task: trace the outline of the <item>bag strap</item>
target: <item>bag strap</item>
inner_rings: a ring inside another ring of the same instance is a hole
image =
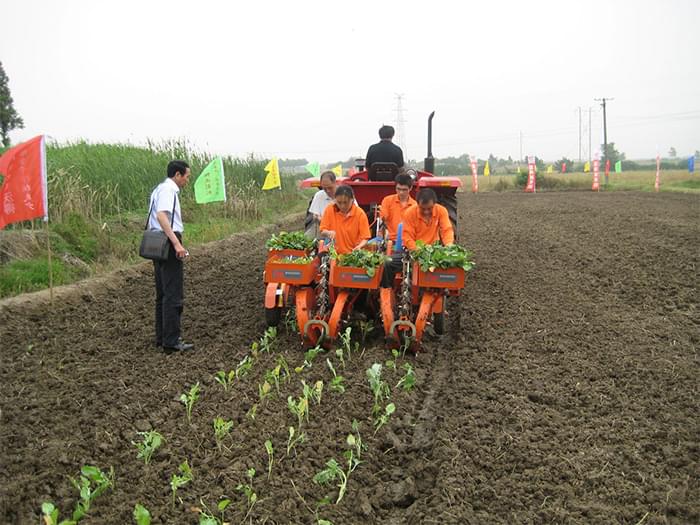
[[[151,204],[149,209],[149,213],[144,227],[144,231],[148,229],[148,225],[150,221],[150,218],[154,203],[155,199],[151,199]],[[171,219],[170,224],[171,228],[172,228],[174,220],[174,213],[176,206],[177,198],[177,194],[176,192],[174,196],[173,209],[171,215]]]

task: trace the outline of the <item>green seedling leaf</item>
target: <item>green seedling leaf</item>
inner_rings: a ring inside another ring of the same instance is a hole
[[[143,506],[137,503],[134,508],[133,515],[135,521],[137,525],[151,525],[151,515],[149,511]]]

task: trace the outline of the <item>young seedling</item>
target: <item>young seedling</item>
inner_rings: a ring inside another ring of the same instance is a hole
[[[330,390],[338,392],[342,394],[345,390],[345,386],[343,384],[344,379],[343,376],[338,376],[330,360],[328,358],[326,359],[327,365],[333,374],[333,378],[330,383]]]
[[[221,451],[222,449],[223,440],[230,435],[230,432],[233,426],[233,421],[231,420],[227,421],[220,417],[218,417],[213,420],[213,424],[216,442],[218,450]]]
[[[269,480],[270,478],[273,465],[274,457],[274,449],[271,440],[266,440],[264,445],[268,456],[268,475],[267,479]]]
[[[192,410],[194,403],[198,400],[199,396],[200,388],[198,381],[196,384],[192,386],[187,394],[181,394],[180,401],[185,405],[186,409],[188,423],[191,424],[191,416]]]
[[[267,371],[265,375],[265,381],[271,384],[274,384],[276,392],[279,394],[279,387],[280,381],[287,381],[290,377],[288,365],[282,356],[280,356],[275,367],[271,370]]]
[[[359,324],[362,345],[364,346],[366,339],[367,335],[373,331],[374,327],[374,323],[370,320],[365,321],[360,321]]]
[[[138,449],[138,453],[137,457],[144,459],[145,464],[148,465],[155,450],[160,447],[163,441],[163,437],[157,432],[152,430],[147,432],[139,432],[137,433],[143,437],[142,441],[138,443],[132,442]]]
[[[407,371],[404,376],[400,379],[395,388],[403,387],[404,390],[409,391],[415,386],[416,381],[415,374],[413,368],[410,363],[403,363],[403,369]]]
[[[253,489],[253,479],[255,475],[255,469],[249,468],[246,473],[249,479],[250,483],[248,484],[239,484],[236,489],[244,494],[247,500],[248,509],[243,521],[247,519],[257,501],[257,496]]]
[[[273,350],[273,347],[277,337],[277,327],[268,327],[264,333],[260,341],[259,347],[261,351],[269,353]]]
[[[200,503],[205,510],[197,509],[200,513],[199,525],[229,525],[225,520],[225,509],[230,505],[230,499],[223,499],[217,504],[217,508],[221,515],[220,519],[211,512],[202,499],[200,499]]]
[[[342,347],[338,347],[335,351],[336,356],[338,357],[341,363],[341,365],[343,369],[345,368],[345,364],[343,348]]]
[[[134,508],[133,515],[135,521],[137,525],[151,525],[151,516],[149,511],[143,506],[137,503]]]
[[[323,381],[319,380],[314,385],[314,387],[310,387],[302,380],[303,390],[303,395],[307,400],[310,399],[315,401],[316,405],[320,405],[321,401],[323,389]],[[307,411],[307,422],[308,420],[308,409]]]
[[[366,372],[374,398],[374,402],[372,410],[373,416],[377,416],[381,411],[381,403],[384,399],[388,399],[390,392],[388,384],[382,380],[381,376],[382,370],[382,365],[378,363],[374,363]]]
[[[225,391],[228,391],[228,389],[235,377],[235,370],[231,370],[227,373],[222,370],[217,372],[215,376],[215,380],[220,384],[221,384]]]
[[[339,491],[338,497],[336,501],[336,505],[341,501],[346,491],[348,479],[350,475],[360,463],[358,459],[355,458],[352,450],[348,450],[343,454],[347,461],[347,472],[343,470],[337,462],[333,458],[326,462],[326,468],[315,475],[313,481],[318,484],[324,485],[337,479]]]
[[[272,391],[272,387],[270,383],[266,380],[263,383],[258,385],[259,393],[259,398],[260,402],[262,402],[267,399],[270,395]]]
[[[253,364],[253,360],[250,355],[246,355],[238,364],[235,371],[235,375],[236,379],[239,379],[246,376],[252,368]]]
[[[182,475],[173,474],[171,478],[170,484],[172,493],[172,507],[175,507],[176,494],[178,489],[190,482],[193,478],[192,472],[187,460],[179,465],[179,471]]]
[[[386,405],[384,413],[378,416],[375,420],[375,431],[375,436],[379,429],[383,426],[388,422],[389,418],[395,411],[395,407],[394,403],[390,403]]]
[[[64,520],[59,522],[59,510],[50,502],[44,502],[41,507],[42,511],[42,515],[45,525],[74,525],[80,520],[89,512],[92,502],[100,495],[114,484],[114,471],[111,467],[108,475],[104,473],[98,468],[93,466],[83,466],[81,469],[81,475],[79,481],[69,477],[71,482],[78,491],[81,499],[76,503],[72,516],[70,520]]]
[[[353,351],[357,352],[359,349],[359,342],[352,342],[351,335],[351,327],[348,326],[339,336],[340,342],[340,347],[343,351],[344,354],[350,361]]]
[[[288,309],[285,314],[283,322],[284,326],[288,332],[296,332],[297,328],[297,324],[296,311],[295,309]]]
[[[298,421],[297,430],[301,430],[302,423],[305,416],[308,422],[308,412],[309,404],[307,395],[303,395],[298,398],[298,401],[295,402],[292,396],[288,396],[287,402],[288,404],[288,408],[292,414],[296,416]]]
[[[288,429],[288,438],[286,452],[286,456],[288,457],[292,449],[295,449],[296,445],[304,442],[306,437],[304,433],[297,433],[294,427],[290,426]]]
[[[360,433],[359,429],[360,423],[354,418],[351,425],[352,433],[348,434],[346,441],[349,447],[354,447],[355,451],[355,456],[357,459],[359,461],[363,452],[368,448],[363,442]]]
[[[252,405],[250,409],[247,411],[246,416],[247,417],[254,421],[256,417],[257,407],[258,409],[258,405],[257,403]]]
[[[318,354],[325,350],[320,346],[316,346],[316,347],[309,349],[305,352],[303,364],[299,367],[296,367],[295,370],[296,373],[300,373],[307,368],[311,368],[314,360]]]
[[[385,361],[385,366],[392,369],[396,372],[396,364],[398,360],[399,355],[399,351],[397,349],[393,349],[391,350],[393,359]]]

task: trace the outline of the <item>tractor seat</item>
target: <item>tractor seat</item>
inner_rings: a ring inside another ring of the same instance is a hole
[[[393,182],[400,171],[398,167],[394,162],[374,162],[368,170],[368,177],[370,181],[374,181]]]

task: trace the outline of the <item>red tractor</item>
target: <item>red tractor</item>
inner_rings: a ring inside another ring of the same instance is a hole
[[[364,159],[359,159],[358,167],[361,171],[353,171],[350,175],[338,178],[337,183],[352,187],[357,203],[367,214],[371,226],[377,226],[377,208],[385,196],[395,193],[395,184],[394,180],[399,171],[395,163],[385,163],[377,162],[372,165],[370,170],[364,170]],[[435,112],[431,112],[428,121],[428,154],[424,161],[424,171],[407,170],[414,177],[414,184],[410,195],[415,198],[416,193],[422,188],[432,188],[437,195],[439,204],[443,205],[448,211],[451,220],[456,233],[458,217],[456,191],[462,185],[459,177],[438,177],[433,175],[435,159],[432,155],[432,119]],[[320,181],[316,178],[307,178],[299,185],[303,188],[320,188]],[[305,227],[312,219],[311,215],[307,214]]]
[[[437,334],[444,332],[444,316],[446,295],[457,295],[464,286],[464,270],[435,272],[428,274],[408,264],[405,258],[404,271],[397,275],[393,289],[381,290],[379,303],[386,341],[392,347],[410,340],[414,345],[420,345],[426,324],[432,324]],[[363,160],[359,170],[337,179],[337,183],[352,187],[358,205],[367,213],[370,224],[377,236],[382,236],[378,208],[384,197],[395,193],[395,178],[399,171],[397,164],[374,162],[369,170],[364,170]],[[297,293],[297,315],[300,331],[307,343],[314,343],[318,337],[329,336],[332,341],[340,330],[340,324],[353,304],[359,290],[355,285],[338,285],[342,291],[335,295],[332,281],[330,301],[333,311],[328,320],[313,313],[317,300],[312,288],[305,289],[303,294]],[[413,198],[421,188],[433,188],[438,198],[438,203],[445,207],[456,231],[458,217],[456,191],[462,185],[458,177],[437,177],[433,175],[434,161],[432,154],[432,111],[428,120],[428,154],[425,160],[423,171],[408,170],[415,180],[411,193]],[[316,178],[308,178],[301,182],[301,188],[320,187],[320,181]],[[370,286],[360,286],[379,293],[379,278]],[[306,229],[314,218],[307,212]],[[391,246],[385,248],[390,254]]]

